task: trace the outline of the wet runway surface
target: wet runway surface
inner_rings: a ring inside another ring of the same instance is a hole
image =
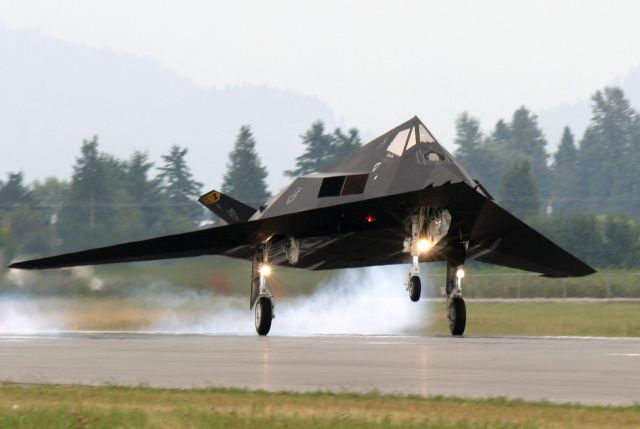
[[[640,339],[604,338],[478,337],[463,338],[394,336],[390,337],[331,336],[301,337],[216,336],[120,333],[61,333],[33,335],[0,335],[0,380],[29,383],[118,384],[184,388],[217,386],[290,391],[347,391],[364,392],[376,390],[381,392],[426,395],[453,395],[467,397],[505,396],[515,398],[598,404],[629,404],[640,401]]]

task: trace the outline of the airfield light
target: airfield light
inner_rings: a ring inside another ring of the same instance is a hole
[[[417,250],[421,253],[428,251],[432,246],[432,245],[429,240],[425,239],[419,239],[417,243]]]
[[[465,273],[464,269],[460,268],[456,271],[456,277],[459,279],[461,279],[465,277]]]
[[[262,264],[259,269],[259,272],[262,276],[267,277],[271,274],[272,270],[269,264]]]

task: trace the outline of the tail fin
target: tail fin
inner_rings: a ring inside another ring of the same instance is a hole
[[[257,210],[218,191],[213,190],[199,197],[198,201],[229,224],[244,222],[248,221],[249,219]]]

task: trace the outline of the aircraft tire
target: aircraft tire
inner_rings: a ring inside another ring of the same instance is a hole
[[[410,278],[408,287],[410,300],[413,302],[417,302],[420,298],[421,292],[421,281],[419,277],[420,276],[411,276]]]
[[[255,322],[256,332],[261,336],[265,336],[269,333],[273,317],[273,309],[272,304],[270,299],[266,297],[259,297],[255,305]]]
[[[450,330],[452,335],[456,336],[463,335],[465,329],[466,323],[466,306],[464,301],[462,297],[456,296],[451,299],[449,303],[448,314]]]

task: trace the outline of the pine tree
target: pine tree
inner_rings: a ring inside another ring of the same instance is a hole
[[[10,251],[7,253],[20,252],[32,254],[42,249],[45,236],[42,231],[46,229],[46,215],[35,206],[32,192],[24,182],[24,177],[21,171],[16,173],[9,173],[6,182],[0,182],[0,230],[6,241]]]
[[[478,180],[491,193],[496,193],[499,187],[501,179],[511,159],[511,154],[504,141],[509,135],[508,125],[501,120],[496,125],[495,131],[488,138],[483,139],[478,120],[472,117],[465,112],[459,116],[456,122],[456,142],[458,146],[456,157],[473,178]]]
[[[597,91],[592,98],[592,120],[582,139],[578,153],[581,185],[585,187],[587,200],[584,205],[584,209],[597,213],[610,212],[624,213],[637,218],[640,217],[640,188],[637,184],[637,171],[640,160],[640,118],[620,88],[607,88],[602,91]]]
[[[161,192],[161,197],[167,205],[167,209],[170,213],[165,214],[172,218],[182,218],[181,225],[196,221],[201,216],[203,212],[197,201],[197,199],[201,192],[202,184],[193,179],[193,176],[187,164],[185,159],[188,149],[174,145],[170,150],[169,154],[162,156],[164,163],[159,169],[160,173],[158,179]]]
[[[136,236],[143,227],[138,207],[133,203],[126,190],[127,170],[127,163],[117,159],[110,155],[99,152],[97,135],[90,140],[84,140],[81,147],[81,155],[76,160],[69,193],[60,215],[60,235],[63,241],[64,250],[76,249],[104,245],[130,239],[132,235]]]
[[[332,159],[327,161],[327,165],[340,159],[350,154],[354,151],[362,146],[362,143],[357,129],[353,128],[349,129],[347,134],[344,134],[340,128],[336,128],[333,134],[333,145],[334,149],[332,155]]]
[[[227,164],[227,171],[224,177],[222,187],[223,192],[249,205],[257,208],[265,202],[270,196],[266,184],[267,172],[265,167],[263,166],[255,149],[255,141],[250,128],[247,124],[241,127],[233,149],[229,156],[229,161]]]
[[[72,176],[71,199],[75,208],[69,212],[65,218],[72,216],[74,220],[83,221],[91,227],[95,226],[99,210],[97,208],[98,203],[108,198],[110,193],[105,180],[105,166],[98,151],[98,139],[96,135],[90,140],[83,140],[81,148],[81,154],[73,168],[74,172]]]
[[[482,150],[483,138],[478,119],[470,116],[467,112],[464,112],[456,118],[456,136],[454,141],[457,146],[456,157],[461,163],[463,165],[471,164],[481,148]]]
[[[301,176],[313,172],[318,171],[335,159],[333,153],[334,149],[334,136],[325,133],[324,123],[320,120],[311,125],[311,127],[305,134],[301,136],[303,145],[305,146],[305,152],[296,158],[296,169],[285,171],[285,175],[292,177]]]
[[[580,183],[578,167],[578,151],[574,141],[574,137],[569,127],[565,127],[563,133],[560,144],[554,158],[554,162],[552,166],[552,173],[553,185],[551,188],[554,202],[553,206],[554,213],[558,213],[562,214],[576,211],[580,208],[575,199],[582,195],[580,187]]]
[[[547,163],[546,140],[541,129],[539,128],[536,115],[531,113],[528,109],[523,106],[515,111],[509,127],[510,132],[509,147],[514,153],[522,154],[530,159],[532,175],[543,191],[543,194],[547,195],[550,183]]]
[[[292,177],[300,176],[321,170],[338,161],[362,146],[358,130],[354,128],[348,130],[346,135],[340,128],[336,128],[332,134],[325,133],[324,123],[320,120],[311,125],[311,127],[305,134],[301,136],[302,142],[305,147],[305,152],[296,159],[296,169],[285,171],[285,175]]]
[[[160,192],[157,181],[149,177],[149,172],[153,166],[153,163],[148,161],[148,157],[147,153],[135,151],[126,165],[126,173],[125,188],[133,203],[139,207],[143,215],[145,230],[148,231],[157,221],[160,215],[157,199]]]
[[[502,118],[496,124],[493,132],[491,138],[494,142],[507,144],[511,141],[512,135],[510,127]]]
[[[0,181],[0,211],[10,209],[14,206],[20,204],[30,204],[32,201],[32,194],[28,188],[24,183],[24,176],[22,172],[14,172],[16,173],[9,172],[6,182]]]
[[[505,174],[501,182],[499,195],[501,203],[516,216],[523,219],[536,215],[538,213],[540,205],[538,191],[534,180],[531,173],[531,168],[530,161],[526,158],[515,161],[510,169]]]

